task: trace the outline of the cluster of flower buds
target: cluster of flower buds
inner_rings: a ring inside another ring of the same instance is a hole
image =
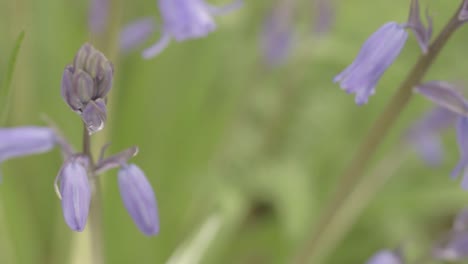
[[[104,152],[108,145],[103,147],[100,159],[95,163],[90,153],[76,152],[56,129],[47,127],[18,127],[14,128],[0,128],[0,163],[13,158],[50,151],[56,146],[60,146],[65,160],[55,180],[55,190],[61,200],[65,221],[70,228],[75,231],[81,231],[85,229],[93,193],[93,186],[98,176],[110,169],[119,168],[118,179],[121,195],[124,205],[138,227],[145,235],[156,235],[159,231],[159,219],[155,194],[150,184],[142,170],[134,164],[129,164],[128,160],[138,153],[137,147],[132,147],[105,159]],[[84,44],[77,53],[73,63],[65,68],[62,81],[62,96],[71,109],[79,113],[89,134],[99,131],[104,125],[106,118],[106,111],[105,98],[112,85],[113,69],[112,65],[102,53],[98,51],[89,44]]]
[[[94,133],[102,129],[107,118],[106,103],[106,97],[112,86],[113,72],[113,65],[104,55],[89,44],[84,44],[80,49],[76,55],[73,63],[65,67],[62,79],[61,92],[64,99],[73,111],[79,113],[90,134]]]

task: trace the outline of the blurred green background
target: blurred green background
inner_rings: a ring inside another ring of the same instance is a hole
[[[140,147],[139,155],[132,160],[144,170],[156,192],[161,220],[161,233],[155,237],[145,237],[137,228],[123,206],[118,190],[115,170],[104,175],[103,212],[104,252],[107,263],[289,263],[301,247],[330,196],[334,185],[370,126],[419,56],[420,50],[412,35],[396,63],[386,72],[369,104],[361,107],[355,106],[353,96],[347,94],[330,80],[351,62],[367,36],[387,21],[406,22],[409,0],[370,0],[334,1],[336,18],[329,33],[318,37],[312,31],[316,14],[312,0],[297,0],[293,29],[295,39],[290,58],[282,66],[270,67],[263,63],[259,42],[264,18],[276,2],[272,0],[247,0],[243,8],[228,15],[215,18],[219,29],[205,38],[181,43],[173,42],[162,54],[151,60],[143,60],[138,50],[126,55],[116,52],[116,32],[127,23],[144,16],[160,17],[154,1],[111,1],[113,8],[120,7],[111,16],[111,30],[103,36],[90,38],[87,22],[88,1],[54,0],[0,0],[0,81],[4,81],[8,59],[20,32],[25,30],[25,38],[20,50],[12,84],[7,126],[44,125],[40,115],[49,116],[77,148],[81,143],[81,125],[79,116],[71,112],[60,96],[60,83],[63,70],[83,43],[89,41],[113,60],[115,65],[115,83],[109,99],[109,121],[105,129],[92,138],[96,154],[101,144],[112,142],[110,151],[114,153],[133,144]],[[348,232],[335,242],[325,263],[362,263],[378,249],[405,246],[409,259],[415,259],[430,248],[431,242],[450,226],[453,215],[468,202],[468,196],[448,174],[459,158],[453,129],[444,134],[446,157],[441,167],[429,168],[409,148],[394,149],[406,127],[432,105],[422,98],[415,97],[374,159],[379,168],[376,173],[390,174],[391,178],[363,203],[364,209]],[[91,254],[89,228],[82,234],[70,231],[63,220],[60,203],[53,190],[53,181],[61,165],[59,150],[51,153],[12,160],[2,165],[3,181],[0,187],[0,263],[88,263]],[[455,33],[425,79],[466,81],[468,30],[466,26]],[[422,1],[422,7],[428,6],[437,32],[453,13],[460,1]],[[160,37],[155,33],[145,46]],[[401,159],[402,151],[411,153]]]

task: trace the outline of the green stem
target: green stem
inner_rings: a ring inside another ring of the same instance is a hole
[[[411,98],[413,93],[413,87],[418,85],[440,52],[453,33],[461,24],[457,17],[461,6],[456,13],[447,24],[439,35],[430,46],[427,54],[422,54],[389,103],[373,125],[358,150],[347,169],[346,169],[339,182],[333,197],[327,205],[324,212],[320,218],[318,224],[312,229],[304,246],[296,259],[296,263],[320,263],[314,261],[319,254],[318,250],[319,246],[326,237],[329,231],[329,224],[340,209],[347,198],[361,178],[361,176],[382,142],[385,138],[401,113],[407,105]]]

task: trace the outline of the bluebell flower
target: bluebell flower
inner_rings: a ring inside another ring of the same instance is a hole
[[[409,128],[405,136],[405,140],[409,143],[413,145],[423,159],[430,165],[439,165],[443,158],[443,151],[442,144],[440,140],[440,134],[445,128],[453,127],[456,122],[457,114],[444,107],[439,106],[431,110]]]
[[[25,127],[0,128],[0,163],[8,159],[29,155],[43,153],[49,151],[58,143],[56,135],[52,128],[44,127],[27,126]]]
[[[172,38],[179,42],[191,39],[204,37],[216,29],[216,24],[213,17],[215,15],[224,14],[234,9],[239,8],[243,1],[237,0],[230,4],[223,7],[216,7],[206,3],[204,0],[159,0],[158,3],[159,8],[163,22],[161,36],[160,40],[148,49],[144,50],[142,54],[144,58],[152,58],[166,48]]]
[[[366,263],[367,264],[403,264],[403,258],[400,253],[393,250],[381,250],[372,256]]]
[[[368,102],[368,98],[375,93],[375,87],[383,74],[399,55],[405,44],[408,36],[404,26],[395,22],[388,22],[381,27],[374,33],[373,33],[363,45],[358,55],[352,64],[334,78],[334,82],[339,82],[342,89],[349,93],[356,93],[355,101],[359,106]]]
[[[88,158],[83,155],[74,155],[67,160],[63,165],[56,179],[60,182],[60,192],[63,214],[66,223],[72,230],[80,232],[84,230],[87,220],[91,198],[91,190],[87,172],[89,164]]]
[[[275,6],[265,20],[261,36],[261,50],[266,61],[269,65],[276,66],[285,62],[290,53],[293,42],[293,27],[292,23],[293,11],[293,5],[289,2],[281,2]]]
[[[457,122],[456,126],[457,136],[457,140],[460,151],[460,159],[457,165],[451,174],[454,179],[464,170],[464,174],[462,182],[462,188],[468,189],[468,114],[468,102],[458,90],[456,86],[447,82],[439,81],[432,81],[427,83],[417,86],[415,90],[441,107],[443,107],[448,110],[457,115]]]
[[[130,215],[138,227],[147,236],[156,235],[159,231],[159,219],[156,198],[153,190],[143,171],[137,166],[133,164],[123,165],[118,174],[118,179],[119,187],[122,199],[125,206]]]

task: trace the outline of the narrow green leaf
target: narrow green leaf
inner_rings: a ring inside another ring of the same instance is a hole
[[[14,48],[10,56],[8,63],[7,69],[5,73],[5,77],[2,84],[0,88],[0,125],[4,125],[8,114],[10,90],[15,67],[17,60],[20,48],[23,41],[25,34],[23,30],[18,36],[15,43]]]

